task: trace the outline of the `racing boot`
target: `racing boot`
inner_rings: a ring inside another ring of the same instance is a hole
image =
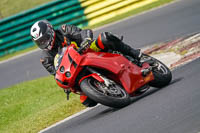
[[[118,45],[120,45],[115,49],[125,55],[127,55],[133,57],[136,61],[139,66],[140,64],[140,60],[142,56],[142,53],[140,49],[134,49],[128,45],[121,41]]]

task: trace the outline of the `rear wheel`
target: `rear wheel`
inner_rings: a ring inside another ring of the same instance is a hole
[[[128,105],[129,103],[130,105],[130,99],[129,95],[121,86],[117,84],[112,81],[112,84],[107,87],[104,83],[100,83],[100,82],[93,78],[90,77],[85,79],[81,82],[80,86],[83,92],[90,98],[95,101],[104,105],[116,108],[120,108]]]
[[[172,75],[170,69],[164,64],[160,61],[150,56],[146,55],[145,54],[144,57],[145,59],[145,55],[147,59],[148,58],[151,58],[146,60],[148,60],[147,63],[149,60],[149,63],[152,67],[153,68],[152,71],[154,76],[154,80],[149,83],[149,85],[153,87],[157,87],[159,88],[163,87],[167,85],[171,82],[172,78]]]

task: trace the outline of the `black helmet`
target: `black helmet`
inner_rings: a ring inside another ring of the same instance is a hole
[[[42,20],[38,21],[32,25],[30,33],[33,41],[37,44],[39,48],[43,49],[47,49],[51,50],[53,48],[55,37],[55,33],[53,29],[53,26],[46,20]]]

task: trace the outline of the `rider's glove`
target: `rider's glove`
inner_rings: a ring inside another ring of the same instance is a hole
[[[82,53],[84,53],[89,49],[92,42],[92,39],[90,38],[85,38],[83,42],[82,42],[80,46],[79,51],[80,55]]]

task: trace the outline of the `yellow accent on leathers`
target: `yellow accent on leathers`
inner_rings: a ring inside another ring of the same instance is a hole
[[[90,48],[95,51],[98,52],[101,50],[101,49],[96,46],[96,40],[94,40],[91,44]],[[76,42],[72,41],[71,44],[73,44],[78,48],[79,48]]]

